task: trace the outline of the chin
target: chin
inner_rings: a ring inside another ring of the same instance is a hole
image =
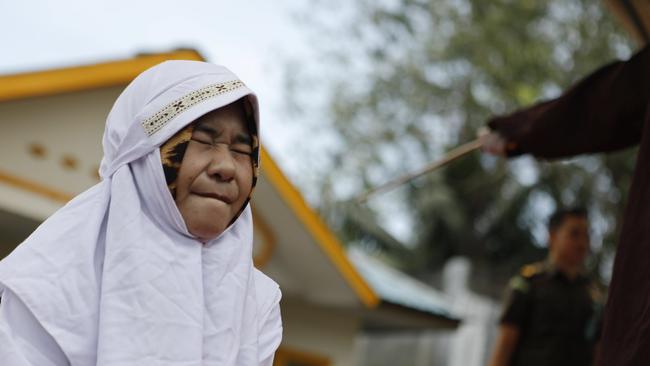
[[[223,202],[212,199],[201,199],[189,205],[183,205],[180,209],[181,215],[186,224],[189,233],[195,236],[201,241],[205,242],[213,239],[219,236],[228,227],[229,221],[227,218],[231,216],[230,208],[225,206]]]
[[[188,231],[202,241],[205,242],[209,241],[219,236],[227,228],[226,224],[219,223],[217,226],[215,223],[211,223],[211,225],[193,225],[188,228]]]

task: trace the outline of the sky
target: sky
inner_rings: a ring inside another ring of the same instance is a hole
[[[295,0],[247,0],[243,1],[227,0],[155,0],[99,0],[28,0],[20,1],[0,0],[0,75],[128,58],[140,53],[166,52],[178,48],[195,48],[209,61],[226,65],[260,96],[263,143],[280,164],[290,170],[292,165],[291,152],[283,147],[291,144],[299,131],[293,131],[283,124],[283,104],[281,98],[284,59],[309,59],[310,47],[294,18],[296,11],[306,3]]]

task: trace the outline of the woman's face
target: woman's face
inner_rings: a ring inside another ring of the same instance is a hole
[[[205,242],[216,237],[224,231],[242,208],[251,192],[253,176],[252,138],[246,122],[243,106],[239,103],[233,103],[204,115],[195,121],[191,139],[188,144],[177,176],[175,201],[190,233]]]

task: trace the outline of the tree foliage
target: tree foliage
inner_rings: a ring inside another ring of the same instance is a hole
[[[337,138],[336,148],[310,153],[327,155],[332,167],[315,178],[321,196],[320,207],[345,238],[353,242],[372,243],[397,257],[406,269],[421,274],[435,272],[445,260],[454,255],[470,256],[477,267],[501,278],[511,274],[520,264],[543,257],[544,219],[556,206],[585,205],[590,209],[595,235],[593,267],[597,267],[610,253],[634,161],[634,151],[578,158],[563,162],[540,162],[526,157],[506,162],[477,154],[467,157],[413,183],[397,194],[380,197],[375,200],[396,200],[401,209],[386,214],[386,202],[375,202],[367,215],[375,216],[379,226],[390,226],[390,220],[407,220],[412,230],[407,249],[383,244],[381,240],[366,240],[367,231],[359,230],[347,196],[336,187],[346,181],[347,192],[360,192],[439,157],[452,146],[473,139],[490,116],[505,113],[557,95],[570,84],[611,59],[629,56],[630,46],[621,30],[601,3],[590,0],[543,1],[525,0],[417,0],[371,1],[356,1],[348,17],[321,28],[322,50],[325,59],[339,63],[328,72],[327,125]],[[338,11],[322,4],[311,10],[313,19],[329,13],[335,18]]]

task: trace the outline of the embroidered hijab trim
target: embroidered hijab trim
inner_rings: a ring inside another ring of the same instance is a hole
[[[194,105],[209,99],[245,86],[240,80],[227,81],[227,82],[210,85],[188,94],[174,101],[152,116],[144,120],[142,124],[147,136],[151,136],[163,127],[176,116],[188,109]]]

